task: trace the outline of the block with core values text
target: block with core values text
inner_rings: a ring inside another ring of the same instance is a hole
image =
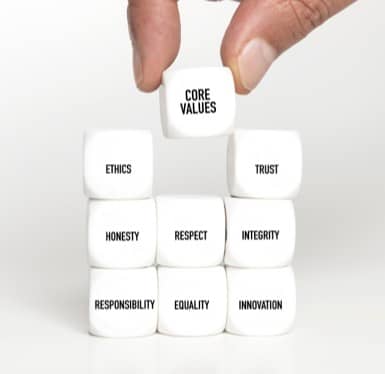
[[[223,267],[199,268],[174,268],[158,267],[159,309],[158,331],[165,334],[179,336],[201,336],[218,334],[224,330],[226,319],[227,291],[225,271]]]
[[[89,330],[91,334],[103,337],[132,337],[149,335],[155,333],[157,324],[158,295],[157,294],[157,275],[154,267],[147,267],[149,268],[122,270],[90,269],[89,290]]]
[[[296,308],[296,290],[294,274],[291,267],[278,268],[274,269],[243,269],[227,267],[228,305],[226,331],[240,335],[252,335],[256,336],[277,335],[287,333],[291,328],[295,320]]]
[[[130,268],[150,266],[154,264],[156,251],[156,216],[155,203],[153,199],[144,199],[140,200],[90,200],[88,207],[88,244],[89,264],[92,267],[105,268]]]
[[[227,169],[227,174],[229,191],[232,196],[238,197],[272,199],[292,199],[296,197],[300,187],[302,176],[302,147],[299,135],[296,131],[260,130],[236,130],[229,138],[228,146]]]
[[[84,142],[84,186],[86,197],[97,199],[138,199],[150,197],[152,194],[153,176],[153,149],[151,132],[147,130],[91,130],[85,133]]]
[[[193,68],[178,70],[168,70],[163,73],[162,84],[159,91],[160,97],[161,117],[164,135],[171,138],[194,137],[203,137],[225,135],[231,132],[234,124],[236,103],[233,77],[230,69],[223,67],[209,67],[205,68]]]
[[[225,244],[225,215],[223,199],[218,196],[194,195],[163,195],[156,197],[157,223],[158,227],[157,232],[157,264],[172,267],[203,267],[219,265],[223,260]]]
[[[273,200],[230,198],[225,199],[227,230],[227,235],[225,257],[224,261],[226,265],[249,268],[256,267],[281,267],[289,265],[294,254],[296,237],[296,224],[294,206],[292,201],[288,200]]]

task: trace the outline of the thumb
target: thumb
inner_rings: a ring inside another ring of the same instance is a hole
[[[222,43],[221,54],[224,65],[229,66],[233,72],[237,93],[246,94],[255,88],[276,58],[284,51],[303,38],[310,32],[340,10],[354,2],[354,0],[243,0],[234,15],[226,32]]]
[[[178,9],[176,0],[129,0],[127,15],[133,47],[133,63],[135,80],[139,89],[147,92],[155,90],[160,84],[163,71],[174,61],[178,52],[180,43],[180,23]]]

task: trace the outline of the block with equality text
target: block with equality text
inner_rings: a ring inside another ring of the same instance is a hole
[[[225,271],[223,267],[195,268],[174,268],[158,267],[159,311],[158,331],[165,334],[179,336],[201,336],[218,334],[224,330],[226,319],[227,291]]]

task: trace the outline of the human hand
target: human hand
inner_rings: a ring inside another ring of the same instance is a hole
[[[223,64],[231,69],[233,74],[236,90],[239,94],[246,94],[255,88],[276,58],[283,52],[294,44],[302,39],[315,28],[344,8],[356,0],[242,0],[229,25],[222,41],[221,54]],[[163,71],[169,67],[176,58],[180,44],[180,20],[176,0],[129,0],[128,11],[128,19],[133,47],[133,63],[135,80],[138,88],[146,92],[154,91],[160,84]]]

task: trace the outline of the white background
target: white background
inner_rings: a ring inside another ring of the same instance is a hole
[[[302,133],[305,160],[303,188],[296,202],[298,225],[298,245],[294,264],[298,285],[298,310],[296,328],[287,336],[262,339],[243,338],[226,335],[202,339],[178,339],[161,336],[130,340],[105,340],[87,336],[87,273],[85,223],[86,200],[82,193],[82,133],[89,127],[149,128],[154,131],[156,150],[155,192],[201,192],[225,194],[225,138],[197,140],[164,140],[161,135],[157,94],[141,94],[135,90],[130,66],[131,52],[123,0],[18,0],[2,0],[0,4],[0,148],[1,188],[0,207],[0,371],[6,373],[26,372],[47,373],[179,372],[226,373],[341,373],[384,372],[385,330],[385,193],[385,95],[385,1],[362,0],[326,24],[278,60],[253,95],[238,98],[237,126],[251,128],[296,128]],[[182,1],[183,44],[178,66],[218,65],[220,38],[236,4]]]

